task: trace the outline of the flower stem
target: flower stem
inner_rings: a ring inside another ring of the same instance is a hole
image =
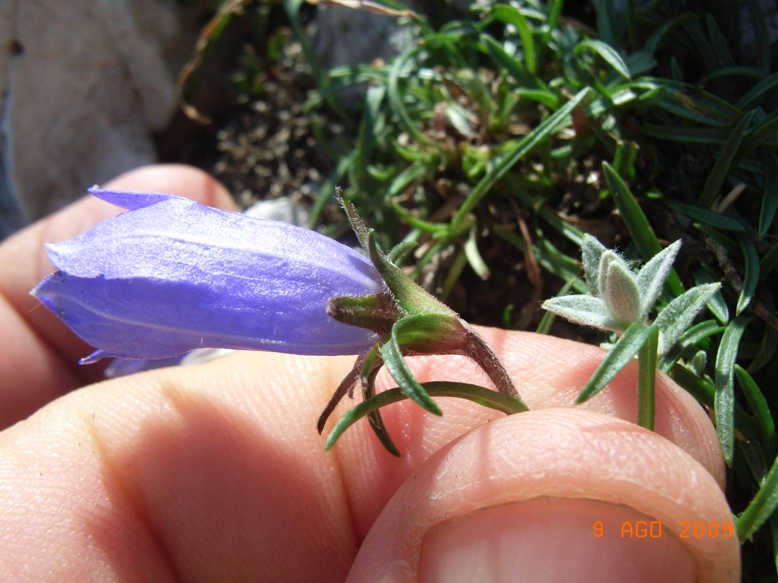
[[[650,430],[654,429],[655,401],[655,385],[659,329],[654,326],[639,351],[638,358],[638,424]]]
[[[430,396],[439,396],[463,398],[507,414],[512,414],[528,411],[526,405],[514,397],[489,389],[472,384],[442,381],[426,382],[421,385]],[[342,416],[329,435],[325,445],[325,450],[329,450],[346,429],[363,417],[367,416],[385,406],[412,397],[400,388],[394,388],[380,393],[357,405]],[[394,455],[400,455],[395,451],[389,450]]]

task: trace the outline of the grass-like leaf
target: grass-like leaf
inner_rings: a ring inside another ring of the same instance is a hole
[[[756,290],[759,278],[760,262],[758,254],[752,240],[745,234],[738,234],[738,239],[744,258],[744,270],[742,287],[738,299],[736,310],[736,315],[742,313],[749,305]]]
[[[762,145],[778,146],[778,111],[775,111],[767,118],[752,132],[744,138],[736,157],[735,163],[748,157],[757,148]]]
[[[661,99],[656,103],[659,107],[684,119],[709,126],[720,126],[726,128],[733,127],[742,117],[743,111],[725,100],[706,91],[691,87],[685,83],[675,82],[664,79],[660,83],[665,89]]]
[[[768,520],[778,506],[778,458],[776,458],[759,489],[756,495],[751,501],[744,512],[737,519],[736,528],[740,541],[744,542],[752,537],[764,522]]]
[[[746,109],[754,105],[754,104],[778,85],[778,72],[776,72],[763,79],[742,97],[736,104],[736,106],[742,109]]]
[[[734,390],[734,367],[741,338],[750,319],[741,315],[732,320],[728,325],[722,337],[717,355],[715,369],[715,410],[716,426],[720,444],[727,465],[731,467],[734,450],[734,427],[735,423],[734,412],[735,405]]]
[[[765,154],[766,178],[758,225],[758,234],[760,239],[763,239],[771,227],[775,218],[778,207],[778,157],[775,152],[768,149]]]
[[[690,326],[698,314],[709,300],[720,289],[720,284],[712,283],[694,287],[670,302],[659,314],[653,323],[661,329],[659,344],[659,354],[664,356]]]
[[[577,55],[585,50],[593,52],[599,55],[616,71],[625,78],[630,79],[630,72],[626,64],[618,52],[610,45],[602,41],[590,39],[581,42],[576,45],[574,52]]]
[[[742,141],[744,135],[753,117],[753,112],[749,112],[737,123],[720,152],[712,169],[698,201],[699,206],[706,208],[710,208],[719,193],[727,175],[731,172],[733,161]]]
[[[528,411],[527,407],[520,401],[508,395],[479,386],[465,383],[438,381],[424,383],[420,386],[430,395],[437,397],[453,397],[466,399],[507,414],[513,414]],[[410,398],[406,392],[399,388],[395,388],[381,392],[356,406],[342,416],[328,437],[325,446],[325,450],[330,450],[337,440],[349,427],[362,418],[368,416],[386,406]]]
[[[607,309],[602,299],[594,296],[574,294],[552,298],[545,301],[542,306],[545,310],[561,316],[575,323],[607,330],[621,331],[620,323],[613,319]]]
[[[678,240],[656,255],[641,268],[636,277],[637,284],[641,292],[641,312],[644,317],[653,307],[662,290],[665,281],[669,275],[681,245],[681,241]]]
[[[505,23],[514,25],[521,39],[524,52],[525,67],[528,72],[534,75],[536,71],[536,57],[535,44],[532,31],[526,19],[518,7],[505,4],[498,4],[493,7],[492,12],[495,18]]]
[[[608,353],[593,374],[576,399],[576,405],[585,402],[601,391],[618,373],[625,366],[631,361],[644,345],[648,339],[654,332],[654,326],[647,326],[641,322],[633,322]]]
[[[743,231],[744,228],[737,220],[708,209],[664,197],[660,199],[663,204],[671,209],[686,215],[696,221],[698,221],[719,229],[734,231]]]
[[[590,235],[585,235],[581,247],[582,262],[587,283],[592,294],[599,295],[600,291],[599,274],[599,268],[602,255],[607,249],[594,237]]]
[[[766,447],[766,453],[774,454],[775,428],[774,421],[768,404],[763,393],[748,371],[736,363],[734,369],[738,384],[750,408],[753,413],[761,434],[762,440]]]
[[[534,88],[538,86],[536,77],[534,77],[520,61],[507,53],[499,43],[489,35],[484,33],[481,36],[480,40],[494,61],[499,65],[504,68],[522,85]]]

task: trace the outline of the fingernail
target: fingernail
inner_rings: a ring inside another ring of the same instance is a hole
[[[440,525],[427,533],[423,540],[417,580],[423,583],[451,583],[464,582],[495,583],[523,581],[545,582],[597,581],[602,583],[630,581],[638,583],[674,581],[679,583],[696,581],[696,565],[693,557],[669,526],[624,506],[586,500],[542,498],[530,501],[485,509]]]

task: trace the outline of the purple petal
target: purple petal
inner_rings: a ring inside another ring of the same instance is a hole
[[[189,200],[168,195],[93,191],[100,198],[134,209],[99,224],[71,240],[48,247],[50,260],[60,271],[46,278],[32,292],[86,341],[99,349],[100,356],[151,359],[173,357],[194,348],[211,347],[266,350],[317,355],[356,354],[371,346],[375,339],[369,331],[340,323],[327,316],[326,305],[335,296],[360,296],[381,292],[383,283],[367,257],[318,233],[275,221],[263,220],[199,205]]]

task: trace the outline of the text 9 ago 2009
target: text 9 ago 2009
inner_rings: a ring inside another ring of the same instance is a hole
[[[729,521],[721,522],[712,521],[708,522],[698,521],[692,522],[680,521],[677,536],[682,539],[695,538],[716,538],[721,537],[730,538],[736,534],[733,522]],[[621,538],[652,539],[661,538],[663,534],[663,525],[661,521],[655,520],[637,520],[635,521],[626,521],[621,524],[619,534]],[[593,534],[595,538],[601,538],[607,531],[602,521],[594,521],[593,526]]]

